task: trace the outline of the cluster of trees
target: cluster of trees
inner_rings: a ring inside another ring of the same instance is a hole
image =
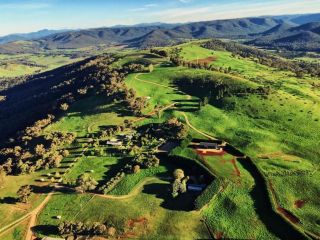
[[[18,201],[22,203],[28,203],[30,197],[32,193],[32,189],[29,185],[25,185],[25,186],[20,187],[18,191],[17,192],[18,197]]]
[[[76,238],[79,236],[97,236],[101,235],[111,237],[115,237],[117,230],[114,226],[110,226],[109,224],[98,223],[98,222],[90,224],[88,222],[87,224],[82,222],[70,222],[67,221],[60,223],[58,227],[59,233],[61,235],[71,235],[75,237]]]
[[[128,90],[125,90],[124,93],[125,93],[124,96],[126,104],[134,115],[139,116],[141,116],[144,108],[147,107],[148,103],[147,99],[144,97],[138,97],[136,96],[136,92],[132,89]]]
[[[302,77],[306,74],[309,74],[314,77],[320,77],[320,68],[319,64],[303,61],[294,61],[286,59],[279,57],[267,52],[256,48],[243,45],[233,42],[226,42],[214,39],[204,43],[202,46],[208,49],[215,50],[226,50],[234,54],[245,58],[249,58],[261,64],[271,67],[277,68],[281,70],[285,70],[290,71],[295,73],[297,77]]]
[[[250,94],[256,94],[266,96],[272,93],[272,89],[268,86],[262,86],[255,88],[245,84],[241,83],[234,79],[227,76],[213,76],[209,74],[207,75],[193,75],[195,76],[186,75],[176,78],[174,82],[179,86],[179,88],[191,95],[195,95],[202,99],[201,104],[214,103],[218,103],[226,97],[235,96],[246,96]]]
[[[158,49],[152,48],[151,50],[150,48],[150,53],[158,55],[164,57],[169,57],[170,53],[167,51],[162,49]]]
[[[184,139],[187,135],[188,129],[186,125],[181,122],[176,118],[172,118],[159,125],[155,130],[160,136],[162,138],[170,140],[180,140]]]
[[[120,151],[124,152],[130,156],[130,160],[117,172],[118,173],[102,186],[98,190],[106,194],[110,191],[124,178],[126,174],[138,173],[142,169],[146,169],[154,167],[159,167],[160,161],[155,155],[157,148],[161,141],[153,137],[149,132],[150,129],[139,129],[139,133],[133,134],[132,139]]]
[[[142,64],[131,64],[124,67],[118,71],[112,71],[112,75],[109,76],[104,82],[100,84],[100,92],[105,93],[109,98],[118,100],[119,101],[124,101],[132,112],[134,114],[138,116],[142,114],[142,110],[146,107],[147,103],[146,98],[137,97],[135,92],[133,89],[129,89],[126,85],[124,80],[125,76],[129,73],[138,72],[143,72],[145,68]]]
[[[99,184],[98,183],[89,173],[85,173],[81,175],[77,178],[76,185],[77,185],[76,190],[77,191],[81,193],[83,193],[88,191],[92,191],[97,188],[95,187]]]
[[[50,123],[53,118],[49,115],[48,118],[37,121],[32,127],[27,127],[25,131],[21,133],[17,139],[12,139],[11,145],[12,146],[0,149],[0,166],[6,174],[14,174],[14,175],[30,173],[43,168],[59,167],[62,160],[69,155],[69,150],[59,150],[60,147],[66,144],[71,144],[75,139],[77,135],[71,133],[54,132],[41,137],[41,130]]]
[[[129,90],[126,85],[124,79],[127,73],[143,70],[140,65],[131,65],[118,69],[109,66],[116,60],[109,55],[105,55],[97,58],[92,58],[76,64],[68,71],[69,66],[63,69],[62,80],[45,88],[40,92],[33,92],[33,96],[25,101],[26,106],[33,106],[28,114],[35,110],[36,115],[48,113],[47,117],[35,122],[35,124],[18,133],[16,137],[4,148],[0,150],[0,163],[8,174],[14,174],[29,173],[44,167],[48,168],[59,165],[64,155],[57,148],[64,143],[69,144],[76,138],[71,134],[64,135],[59,133],[54,136],[42,136],[42,129],[48,125],[53,121],[55,115],[67,110],[72,103],[88,95],[97,94],[103,94],[107,96],[107,101],[117,100],[126,102],[134,114],[140,115],[147,102],[145,98],[138,98],[133,90]],[[9,105],[0,111],[5,116],[13,114],[12,109]],[[14,111],[19,111],[22,115],[24,110],[23,104],[14,107]],[[44,82],[45,75],[38,78]]]
[[[160,163],[160,161],[155,155],[148,153],[143,153],[134,157],[132,164],[131,170],[132,169],[134,174],[135,171],[133,170],[137,167],[135,166],[139,166],[139,170],[141,168],[147,168],[158,167]]]
[[[23,83],[26,82],[29,76],[23,75],[25,76],[11,77],[1,77],[0,80],[0,91],[3,91],[11,88],[15,86]]]

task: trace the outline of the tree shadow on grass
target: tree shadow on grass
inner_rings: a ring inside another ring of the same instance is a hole
[[[114,103],[106,108],[97,108],[102,105],[104,104],[102,103],[97,105],[96,108],[93,109],[89,111],[82,112],[82,111],[75,114],[74,116],[83,118],[87,116],[90,116],[103,113],[116,113],[118,116],[123,117],[132,116],[132,113],[125,103],[122,101],[123,102],[118,102]]]
[[[44,236],[53,235],[59,235],[58,227],[53,225],[38,225],[33,227],[32,226],[31,230],[36,233],[40,235],[46,235]]]
[[[106,169],[107,167],[108,169],[105,173],[102,179],[98,183],[97,189],[98,189],[102,186],[112,178],[116,176],[116,174],[120,172],[129,161],[130,163],[131,157],[124,157],[120,159],[119,158],[118,163],[105,165]]]
[[[194,203],[196,196],[193,194],[188,192],[183,194],[180,194],[177,198],[173,198],[170,191],[171,187],[170,184],[162,183],[152,183],[154,184],[149,184],[144,186],[143,193],[153,195],[157,198],[163,200],[163,202],[159,205],[162,207],[169,210],[180,211],[190,211],[194,210]]]
[[[74,194],[75,192],[75,190],[71,188],[69,187],[71,186],[61,184],[57,187],[49,186],[39,186],[33,185],[31,186],[32,188],[33,193],[40,194],[47,194],[53,191],[65,194]]]
[[[0,199],[0,204],[16,204],[17,203],[17,199],[13,197],[5,197]]]

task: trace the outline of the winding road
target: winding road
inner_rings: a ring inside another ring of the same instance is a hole
[[[182,114],[185,119],[187,125],[196,132],[205,137],[211,140],[219,140],[215,138],[198,129],[191,124],[187,116],[184,112],[180,112],[178,113]],[[144,73],[139,73],[138,75],[137,73],[134,79],[138,81],[166,88],[174,90],[184,94],[186,94],[173,87],[167,86],[162,84],[156,83],[149,81],[140,79],[139,76],[143,75],[147,75]],[[173,102],[173,103],[166,106],[165,108],[161,109],[161,111],[163,111],[170,108],[176,106],[174,105],[178,104],[177,102]],[[190,95],[186,95],[187,100],[191,99],[191,97]],[[150,114],[148,114],[148,116],[152,116],[152,115],[156,114],[156,110],[154,113]],[[139,121],[139,118],[138,120],[135,121]],[[146,118],[141,118],[144,119]]]

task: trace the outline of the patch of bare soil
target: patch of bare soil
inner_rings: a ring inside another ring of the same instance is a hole
[[[208,57],[203,59],[199,59],[191,61],[191,63],[207,64],[213,63],[212,62],[217,60],[217,57],[213,56],[210,57]]]
[[[296,200],[294,204],[296,208],[302,208],[306,203],[306,201],[304,200]]]

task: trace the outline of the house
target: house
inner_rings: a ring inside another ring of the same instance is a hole
[[[218,143],[204,142],[200,142],[196,149],[196,152],[201,155],[208,155],[215,154],[213,155],[220,154],[224,154],[224,150],[223,149]]]
[[[212,149],[218,150],[222,148],[218,145],[220,144],[208,142],[200,142],[199,144],[199,148]]]
[[[206,187],[206,185],[204,184],[198,185],[200,184],[188,184],[187,187],[188,191],[198,192],[202,192]]]

